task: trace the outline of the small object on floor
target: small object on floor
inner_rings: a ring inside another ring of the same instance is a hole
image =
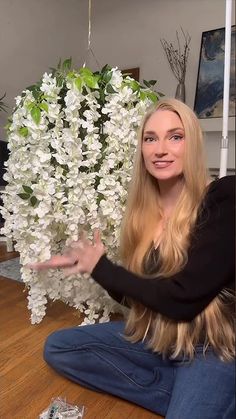
[[[74,419],[81,419],[83,418],[85,409],[84,406],[78,406],[67,403],[64,399],[58,398],[53,398],[49,407],[45,411],[40,414],[39,419],[67,419],[65,418]]]

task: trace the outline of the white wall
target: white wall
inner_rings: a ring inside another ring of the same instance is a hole
[[[225,27],[225,0],[92,0],[92,49],[101,67],[106,63],[121,68],[140,67],[140,79],[156,79],[158,83],[158,89],[168,96],[174,96],[177,83],[170,69],[159,39],[164,38],[169,41],[175,41],[175,30],[180,31],[181,26],[191,34],[191,47],[186,79],[186,103],[193,108],[196,85],[202,31]],[[0,80],[0,91],[7,91],[9,104],[13,105],[13,97],[25,87],[41,77],[42,73],[47,70],[49,66],[55,65],[60,57],[67,57],[72,55],[76,64],[81,65],[84,59],[87,39],[87,32],[88,0],[0,0],[0,45],[1,53]],[[206,129],[206,144],[209,167],[219,167],[219,149],[222,120],[213,119],[203,122]],[[229,167],[234,167],[234,134],[232,130],[229,134],[230,140]],[[99,67],[91,54],[87,60],[87,64],[95,71]],[[230,128],[235,131],[231,117]],[[235,16],[233,5],[233,17]]]
[[[9,113],[14,105],[14,97],[19,94],[26,87],[39,80],[45,71],[48,71],[50,67],[56,66],[60,58],[67,58],[72,56],[76,65],[82,65],[84,60],[88,13],[87,8],[87,0],[0,0],[0,98],[6,90],[7,94],[6,101],[10,107]],[[1,111],[0,116],[0,137],[2,140],[5,136],[3,128],[6,122],[6,117]]]

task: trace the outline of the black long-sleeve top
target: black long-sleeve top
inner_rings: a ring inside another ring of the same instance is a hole
[[[234,226],[235,188],[235,176],[227,176],[211,183],[203,201],[192,237],[188,255],[188,262],[181,271],[168,278],[144,278],[127,270],[123,267],[113,263],[104,255],[100,258],[91,275],[99,284],[119,300],[124,296],[129,297],[141,303],[145,306],[170,318],[177,321],[190,321],[197,315],[225,288],[234,290],[234,262],[235,258],[234,247],[235,230]]]

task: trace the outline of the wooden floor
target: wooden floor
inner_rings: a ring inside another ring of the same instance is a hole
[[[50,404],[51,398],[60,396],[65,397],[69,403],[86,406],[85,419],[124,419],[128,418],[137,419],[157,419],[162,417],[115,397],[90,391],[61,377],[45,364],[42,358],[42,350],[45,339],[50,332],[60,328],[74,326],[79,324],[78,312],[60,302],[55,302],[48,307],[46,316],[39,325],[30,325],[26,295],[23,284],[0,276],[0,399],[0,419],[38,419],[38,415]],[[6,253],[4,244],[0,242],[0,262],[18,256],[14,252]]]

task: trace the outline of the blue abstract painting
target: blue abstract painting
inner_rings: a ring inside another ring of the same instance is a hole
[[[195,97],[194,110],[199,118],[218,118],[223,116],[223,99],[224,77],[224,66],[225,44],[225,28],[221,28],[202,33],[201,47],[200,54],[198,74],[197,84]],[[231,55],[230,78],[229,111],[229,116],[235,116],[236,93],[235,84],[235,26],[232,26],[231,39]]]

